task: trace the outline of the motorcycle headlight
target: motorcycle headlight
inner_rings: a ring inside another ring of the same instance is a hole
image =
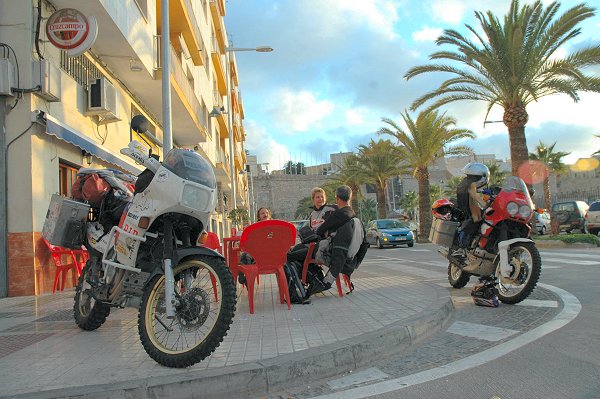
[[[517,203],[513,202],[509,202],[506,207],[506,209],[510,216],[512,217],[516,216],[519,211],[519,206]]]
[[[531,209],[528,205],[523,205],[519,207],[519,213],[522,217],[526,219],[527,218],[531,215],[532,210]]]
[[[210,193],[206,190],[191,184],[185,184],[182,193],[181,204],[187,207],[197,210],[202,211],[206,211],[208,206],[210,206]]]

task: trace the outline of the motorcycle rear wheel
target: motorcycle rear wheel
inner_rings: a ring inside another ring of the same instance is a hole
[[[448,268],[448,280],[451,286],[458,289],[462,288],[468,284],[471,275],[467,272],[462,271],[454,262],[450,262]]]
[[[174,266],[175,286],[175,295],[179,302],[173,319],[167,319],[165,300],[165,275],[157,275],[150,281],[144,292],[138,315],[138,328],[141,342],[148,355],[158,363],[164,366],[176,368],[188,367],[206,358],[218,347],[227,333],[233,320],[236,304],[235,290],[231,273],[221,258],[199,256]]]
[[[91,286],[86,282],[85,278],[92,268],[92,261],[88,260],[79,278],[74,299],[74,307],[73,305],[75,322],[81,329],[89,331],[97,329],[103,324],[110,313],[110,306],[104,303],[95,300],[91,294]]]
[[[500,301],[506,304],[515,304],[521,302],[529,296],[535,287],[541,274],[541,257],[534,243],[528,242],[519,242],[514,244],[509,248],[508,253],[509,264],[515,267],[520,264],[519,274],[513,279],[511,283],[500,281],[498,284],[498,297]],[[500,266],[498,266],[497,275],[500,275]]]

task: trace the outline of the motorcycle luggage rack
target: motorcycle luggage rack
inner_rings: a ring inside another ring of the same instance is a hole
[[[117,254],[116,247],[116,241],[114,238],[116,233],[122,234],[127,237],[138,241],[145,242],[147,237],[134,235],[125,231],[117,226],[113,226],[109,234],[107,242],[110,243],[109,245],[103,254],[102,260],[102,264],[105,265],[111,266],[129,271],[140,273],[141,269],[135,267],[124,265],[118,262],[116,258]],[[109,260],[105,258],[107,254],[112,247],[115,256]]]

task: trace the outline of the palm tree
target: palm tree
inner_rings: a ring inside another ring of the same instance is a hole
[[[376,203],[372,198],[367,198],[360,201],[358,207],[359,213],[359,217],[365,226],[370,220],[376,219],[377,215]]]
[[[570,154],[570,152],[555,152],[554,149],[556,142],[549,146],[540,141],[536,148],[536,153],[529,153],[529,159],[543,162],[547,168],[548,172],[544,177],[543,183],[544,201],[544,209],[550,209],[551,205],[551,195],[549,181],[550,174],[554,174],[557,175],[566,173],[568,171],[568,167],[562,162],[562,158]]]
[[[385,192],[386,186],[386,182],[389,178],[406,173],[406,167],[399,162],[403,159],[397,147],[389,140],[380,140],[375,142],[372,138],[368,145],[360,145],[358,153],[360,172],[367,182],[371,182],[375,184],[377,201],[378,218],[385,218],[387,209]]]
[[[352,191],[351,207],[355,210],[359,210],[359,200],[362,196],[360,185],[366,181],[366,177],[363,172],[358,156],[355,154],[351,154],[345,158],[342,165],[337,165],[339,172],[333,175],[332,175],[324,185],[324,188],[334,193],[336,188],[341,185],[346,185],[350,187]]]
[[[563,58],[557,57],[557,50],[580,34],[579,24],[595,14],[595,9],[582,3],[573,7],[557,17],[559,2],[553,2],[545,8],[540,0],[520,8],[518,0],[512,0],[508,13],[501,22],[490,10],[486,13],[474,12],[484,34],[477,29],[465,24],[470,33],[468,37],[448,28],[436,41],[437,46],[448,44],[456,47],[456,51],[439,51],[430,55],[430,60],[445,60],[449,63],[439,63],[411,68],[404,76],[408,79],[427,72],[442,72],[454,75],[445,81],[436,89],[418,98],[412,105],[413,110],[432,99],[437,98],[428,109],[435,109],[453,101],[466,100],[479,100],[487,102],[487,114],[495,104],[504,109],[503,120],[508,129],[513,174],[517,175],[519,165],[529,159],[524,127],[528,121],[527,105],[545,96],[561,93],[568,94],[575,102],[579,100],[578,91],[600,92],[600,77],[584,73],[590,71],[588,67],[600,64],[600,44],[580,47],[573,53]]]
[[[503,183],[505,178],[509,172],[500,170],[500,164],[497,160],[488,161],[483,163],[488,167],[490,173],[489,186],[499,186],[501,187]]]
[[[454,176],[449,179],[446,183],[446,188],[444,191],[444,195],[449,198],[456,199],[456,195],[458,186],[461,182],[463,180],[463,176],[458,175],[460,176]]]
[[[414,220],[415,216],[415,209],[417,209],[419,204],[419,200],[418,195],[415,191],[410,191],[405,193],[403,197],[401,198],[400,205],[403,211],[406,212],[411,220]]]
[[[446,147],[453,141],[468,138],[474,138],[474,133],[467,129],[452,128],[456,123],[455,119],[444,114],[440,115],[437,111],[424,111],[420,113],[415,122],[410,116],[407,111],[401,115],[407,127],[405,131],[396,122],[385,117],[381,120],[391,128],[385,127],[381,128],[378,133],[391,135],[396,138],[401,146],[401,151],[405,161],[411,168],[418,182],[419,200],[419,237],[422,241],[427,239],[431,223],[431,206],[428,167],[437,159],[447,154],[452,155],[469,154],[473,151],[467,146],[460,146]]]

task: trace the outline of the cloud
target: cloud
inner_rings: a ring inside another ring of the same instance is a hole
[[[252,120],[245,120],[245,130],[247,134],[246,143],[246,148],[251,154],[256,155],[259,163],[268,162],[270,170],[277,169],[286,162],[284,161],[291,158],[288,148],[284,145],[278,142],[268,133],[264,127]]]
[[[443,32],[443,28],[433,28],[428,26],[424,26],[421,30],[413,32],[412,36],[413,40],[417,42],[430,41],[435,41]]]
[[[394,25],[398,20],[398,15],[397,6],[393,1],[381,0],[330,0],[326,2],[319,1],[315,4],[327,5],[327,9],[340,10],[351,16],[357,22],[363,21],[374,31],[389,39],[393,39],[398,36],[394,29]]]
[[[318,100],[313,93],[307,91],[293,92],[288,89],[284,89],[278,94],[279,99],[277,108],[273,110],[276,122],[282,129],[281,134],[291,134],[306,131],[319,124],[321,120],[329,115],[334,110],[334,105],[330,101],[324,100]]]
[[[436,0],[431,3],[431,8],[433,12],[433,16],[437,19],[447,23],[454,24],[458,24],[463,21],[463,16],[465,12],[465,8],[464,1],[456,0]]]
[[[346,122],[350,125],[360,125],[364,124],[364,114],[368,111],[364,109],[348,109],[345,114],[346,118]]]

